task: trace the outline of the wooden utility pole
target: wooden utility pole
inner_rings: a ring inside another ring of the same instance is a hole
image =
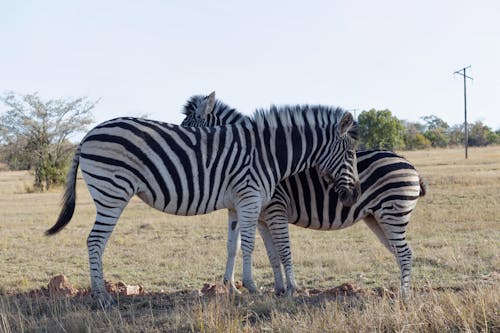
[[[354,109],[349,109],[346,111],[351,112],[352,112],[354,116],[354,120],[357,121],[357,111],[360,110],[356,108]]]
[[[468,133],[467,112],[467,103],[466,84],[466,80],[467,78],[473,80],[473,78],[466,75],[466,70],[470,68],[471,68],[470,64],[469,66],[463,68],[455,72],[454,73],[454,74],[458,74],[463,76],[464,80],[464,116],[465,122],[464,120],[465,140],[465,144],[464,142],[465,148],[465,159],[468,159]]]

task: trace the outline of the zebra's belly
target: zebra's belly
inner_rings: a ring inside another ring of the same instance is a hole
[[[197,197],[193,196],[181,197],[174,194],[169,197],[168,200],[160,200],[154,201],[151,196],[146,192],[141,192],[137,194],[145,203],[154,208],[163,212],[175,215],[188,216],[207,214],[216,210],[232,207],[232,203],[227,201],[224,195],[218,197],[214,195],[198,196]]]
[[[350,226],[362,219],[356,219],[356,220],[351,217],[349,217],[344,220],[340,218],[333,219],[331,220],[327,218],[318,218],[306,216],[298,218],[289,218],[289,223],[300,227],[305,228],[317,230],[336,230],[345,228]]]
[[[318,230],[336,230],[348,227],[361,220],[370,213],[366,206],[360,207],[358,203],[350,207],[344,206],[337,200],[333,200],[327,196],[325,196],[322,205],[315,205],[310,203],[308,207],[305,203],[296,204],[298,203],[291,201],[287,208],[287,214],[289,223],[300,227]]]

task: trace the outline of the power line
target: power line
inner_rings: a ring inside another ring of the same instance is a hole
[[[467,106],[466,79],[470,79],[473,80],[473,78],[468,76],[467,77],[466,70],[470,68],[471,68],[470,64],[469,66],[463,68],[459,70],[454,72],[453,74],[458,74],[463,76],[464,80],[464,116],[465,122],[464,120],[465,134],[465,143],[464,141],[465,149],[465,159],[468,159],[468,133],[467,112]]]

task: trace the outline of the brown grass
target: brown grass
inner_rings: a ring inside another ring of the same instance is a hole
[[[500,250],[500,146],[469,149],[469,160],[464,160],[462,149],[417,151],[402,153],[415,164],[429,184],[427,195],[420,200],[409,227],[409,240],[414,253],[413,297],[406,307],[397,300],[375,296],[335,298],[323,298],[301,294],[289,299],[272,297],[272,274],[262,243],[258,239],[254,259],[254,278],[263,289],[263,295],[200,297],[182,291],[200,289],[204,283],[220,283],[225,266],[226,211],[195,217],[179,217],[156,212],[134,198],[126,210],[108,244],[105,255],[106,279],[143,285],[150,294],[138,297],[122,297],[118,307],[108,312],[99,311],[87,297],[67,299],[31,298],[22,295],[26,291],[46,286],[52,276],[63,273],[78,287],[89,287],[86,240],[94,219],[95,210],[84,184],[79,180],[77,206],[73,221],[60,234],[49,238],[42,233],[53,224],[58,213],[61,190],[47,193],[25,193],[31,181],[29,174],[21,172],[0,172],[0,263],[0,332],[35,331],[131,331],[271,332],[378,331],[433,332],[454,331],[492,332],[500,330]],[[346,230],[331,232],[318,232],[292,227],[291,232],[294,262],[299,287],[327,289],[348,282],[367,290],[379,287],[397,289],[399,281],[398,269],[393,258],[362,222]],[[237,274],[242,271],[238,263]]]

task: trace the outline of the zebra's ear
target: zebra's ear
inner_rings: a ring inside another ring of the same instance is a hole
[[[215,104],[215,91],[213,91],[208,97],[206,103],[204,112],[204,116],[206,116],[213,111]]]
[[[346,135],[350,129],[353,125],[353,121],[354,122],[352,114],[349,112],[345,112],[342,116],[341,120],[340,120],[338,128],[339,128],[339,134],[342,136]]]

